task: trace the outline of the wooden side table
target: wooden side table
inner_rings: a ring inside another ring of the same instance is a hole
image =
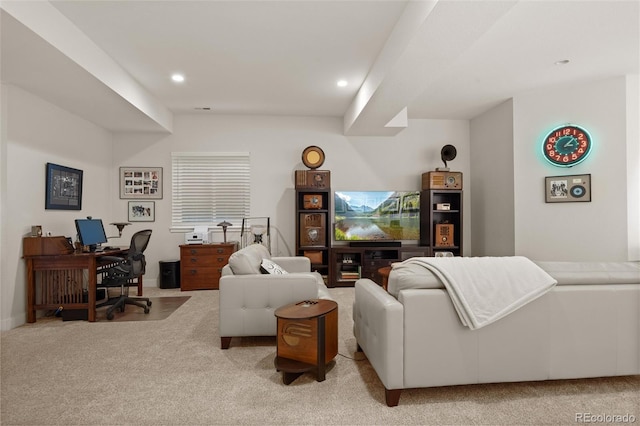
[[[382,286],[384,290],[387,290],[388,285],[388,281],[389,275],[392,269],[391,265],[386,267],[383,267],[379,269],[378,268],[378,273],[381,275],[382,279]]]
[[[277,354],[274,362],[276,370],[283,372],[283,383],[288,385],[305,372],[315,370],[317,382],[324,381],[326,376],[326,365],[337,355],[338,341],[338,306],[335,301],[319,299],[312,299],[290,304],[276,309],[275,314],[277,318]]]

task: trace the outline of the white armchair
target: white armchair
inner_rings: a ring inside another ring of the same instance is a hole
[[[223,268],[219,289],[219,331],[222,349],[228,349],[232,337],[253,336],[277,336],[277,323],[274,312],[278,307],[308,299],[332,299],[322,278],[317,272],[311,272],[310,260],[304,256],[288,257],[271,257],[264,245],[252,244],[232,254],[227,265]],[[274,262],[287,272],[286,274],[261,274],[260,266],[265,258]]]

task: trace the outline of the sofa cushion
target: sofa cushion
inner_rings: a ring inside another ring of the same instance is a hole
[[[388,282],[388,293],[397,298],[400,291],[406,289],[434,289],[439,288],[444,289],[443,283],[431,272],[422,266],[414,263],[398,263],[393,265]]]
[[[260,271],[264,274],[287,274],[288,272],[281,267],[281,266],[269,259],[263,259],[260,266]]]
[[[629,284],[640,283],[640,262],[607,262],[535,261],[536,264],[556,280],[558,285],[621,284]],[[444,288],[443,284],[435,275],[425,268],[417,264],[403,262],[394,264],[388,280],[388,293],[397,298],[400,291],[407,289],[429,289]]]
[[[233,253],[229,258],[229,265],[234,275],[261,274],[260,267],[263,259],[270,259],[271,257],[268,250],[263,245],[257,244],[253,244]]]
[[[558,285],[578,285],[601,284],[633,284],[640,283],[640,262],[635,261],[621,262],[593,262],[549,261],[535,261],[541,268],[558,281]]]

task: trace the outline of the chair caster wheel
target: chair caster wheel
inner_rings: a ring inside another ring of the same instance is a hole
[[[146,314],[148,314],[150,312],[149,308],[145,307],[144,312]]]
[[[151,306],[152,304],[152,303],[150,300],[146,302],[147,306]]]
[[[112,320],[114,318],[114,314],[112,313],[107,313],[107,318],[108,320]]]

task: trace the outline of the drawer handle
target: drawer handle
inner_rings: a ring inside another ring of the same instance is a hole
[[[192,255],[193,255],[197,254],[197,250],[193,249],[190,250],[190,251]]]
[[[220,248],[218,248],[217,251],[218,254],[220,254],[224,253],[224,249]]]
[[[216,260],[218,260],[218,262],[222,262],[226,259],[224,257],[220,257]]]
[[[197,270],[196,269],[192,269],[191,268],[190,273],[193,275],[197,274]]]
[[[189,260],[193,263],[197,262],[198,259],[196,258],[192,258]]]

